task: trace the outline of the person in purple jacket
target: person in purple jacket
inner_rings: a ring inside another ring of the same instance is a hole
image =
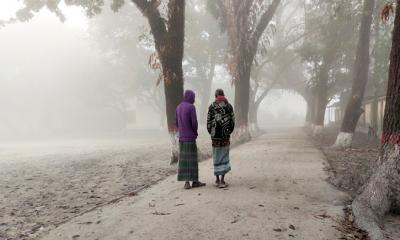
[[[176,110],[176,126],[179,132],[179,151],[178,174],[178,181],[185,181],[184,189],[187,189],[205,186],[206,184],[199,181],[198,172],[198,161],[196,140],[198,135],[198,125],[195,106],[193,105],[195,101],[195,93],[190,90],[186,90],[184,94],[184,100],[178,106]],[[192,185],[189,183],[192,182]]]

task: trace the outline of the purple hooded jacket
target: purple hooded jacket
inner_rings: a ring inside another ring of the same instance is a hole
[[[176,126],[179,131],[179,142],[191,142],[196,140],[198,135],[198,125],[195,106],[193,105],[195,100],[195,93],[190,90],[186,90],[184,96],[184,100],[178,106],[176,110]]]

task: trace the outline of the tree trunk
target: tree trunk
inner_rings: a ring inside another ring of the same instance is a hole
[[[357,48],[356,57],[353,74],[353,82],[351,96],[347,105],[341,127],[341,130],[334,145],[335,147],[346,148],[351,146],[352,140],[359,118],[363,114],[363,109],[361,108],[368,76],[369,65],[370,61],[369,56],[370,41],[372,18],[375,4],[375,0],[365,0],[364,3],[363,15],[360,29],[358,46]]]
[[[168,131],[169,131],[171,138],[171,164],[177,163],[179,150],[176,125],[176,109],[182,100],[183,96],[183,72],[182,63],[184,52],[184,35],[185,13],[185,0],[170,0],[168,4],[169,11],[168,32],[168,37],[167,44],[163,45],[164,49],[160,49],[161,54],[165,50],[165,58],[162,62],[163,70],[163,74],[165,79],[164,90],[165,88],[166,107]]]
[[[281,1],[282,0],[273,0],[267,10],[262,13],[258,21],[250,20],[254,10],[251,6],[251,1],[233,0],[216,1],[222,11],[222,16],[227,28],[229,46],[230,60],[229,65],[231,74],[234,80],[235,88],[235,100],[234,100],[236,124],[235,130],[233,136],[237,141],[246,141],[250,139],[250,135],[248,129],[249,99],[250,89],[250,75],[251,69],[257,50],[259,41],[274,15]]]
[[[259,105],[253,100],[250,102],[249,109],[249,114],[250,130],[251,132],[255,132],[259,130],[258,126],[258,122],[257,115]]]
[[[146,17],[147,17],[155,43],[155,47],[161,64],[164,81],[164,86],[166,109],[167,123],[171,141],[171,164],[176,163],[178,159],[178,149],[177,130],[175,125],[176,121],[176,108],[183,98],[183,73],[182,64],[184,49],[184,35],[185,13],[185,0],[170,0],[168,3],[168,18],[166,22],[162,17],[158,9],[158,1],[136,0],[132,0]]]
[[[380,222],[386,213],[391,210],[397,210],[400,199],[400,110],[400,50],[400,7],[397,7],[393,33],[392,47],[390,61],[388,86],[381,147],[381,156],[376,164],[381,164],[364,187],[362,193],[353,201],[353,211],[357,225],[368,232],[371,240],[383,240],[384,237],[379,226]],[[397,6],[400,6],[400,0],[397,0]]]
[[[311,96],[306,99],[307,106],[307,110],[305,119],[306,127],[311,127],[313,121],[314,109],[314,103],[313,99],[315,99]]]
[[[256,131],[260,130],[258,122],[258,111],[260,106],[262,102],[271,90],[275,84],[276,81],[266,88],[257,99],[256,96],[257,89],[253,94],[252,98],[249,110],[249,119],[252,127],[252,131]]]
[[[323,64],[318,75],[318,80],[317,85],[315,89],[314,113],[313,130],[313,137],[321,137],[322,135],[324,124],[326,107],[328,103],[328,86],[329,70],[331,65],[334,58],[334,53],[329,53],[324,57]]]
[[[250,95],[250,76],[251,66],[252,60],[250,64],[246,63],[241,63],[241,65],[237,67],[239,72],[238,73],[239,78],[235,83],[235,97],[234,101],[235,111],[235,119],[237,126],[235,132],[235,136],[241,140],[245,141],[250,139],[250,136],[248,126],[249,103]]]

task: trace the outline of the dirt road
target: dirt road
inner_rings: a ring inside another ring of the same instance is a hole
[[[81,140],[55,141],[28,143],[0,144],[0,240],[28,240],[37,239],[42,235],[56,226],[98,206],[113,200],[142,187],[157,181],[175,173],[175,168],[169,167],[169,139],[167,135],[150,133],[145,136],[137,136],[124,139],[119,138],[101,140],[91,139]],[[210,152],[210,140],[205,138],[199,140],[200,149],[205,153]]]
[[[83,215],[57,228],[44,237],[45,240],[64,239],[108,239],[112,240],[141,239],[285,239],[326,240],[339,239],[342,235],[335,229],[336,221],[342,217],[342,207],[348,196],[334,188],[325,181],[326,174],[323,170],[324,162],[323,156],[311,143],[304,133],[299,129],[269,133],[249,143],[238,147],[231,152],[233,171],[227,176],[230,186],[226,191],[213,187],[212,162],[207,161],[200,164],[200,174],[208,187],[186,191],[182,189],[182,183],[175,182],[176,176],[172,176],[136,196],[129,197],[119,202]]]

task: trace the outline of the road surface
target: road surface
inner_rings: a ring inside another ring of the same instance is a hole
[[[231,153],[232,171],[226,178],[230,185],[228,189],[218,189],[213,186],[212,160],[200,163],[200,176],[209,186],[199,189],[183,190],[183,184],[176,181],[176,176],[169,177],[150,188],[116,203],[105,206],[76,218],[58,227],[43,237],[44,240],[65,239],[105,240],[150,239],[197,239],[284,239],[325,240],[340,239],[341,233],[334,228],[343,215],[343,203],[349,199],[346,194],[337,190],[325,181],[327,174],[323,169],[325,162],[322,153],[314,147],[304,132],[300,128],[281,131],[274,131],[261,136],[253,141],[235,148]]]

